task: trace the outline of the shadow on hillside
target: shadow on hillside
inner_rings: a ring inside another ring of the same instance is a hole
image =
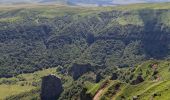
[[[166,11],[168,10],[157,10],[149,9],[145,9],[140,11],[138,12],[140,12],[140,16],[144,23],[144,33],[141,34],[143,34],[142,41],[143,48],[145,51],[147,58],[163,59],[164,58],[168,56],[168,46],[169,42],[167,37],[167,33],[162,29],[162,25],[164,25],[160,23],[158,19],[159,19],[159,15],[160,15]]]

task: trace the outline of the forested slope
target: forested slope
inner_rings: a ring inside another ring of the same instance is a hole
[[[0,11],[0,77],[10,77],[17,74],[24,73],[32,72],[38,70],[49,67],[55,67],[59,65],[65,68],[70,66],[74,63],[78,63],[91,64],[91,66],[102,66],[102,68],[114,66],[124,67],[131,66],[134,64],[151,58],[160,59],[169,58],[169,46],[170,18],[169,20],[170,10],[168,2],[167,4],[144,4],[116,7],[79,8],[77,7],[53,6],[29,6],[25,8],[19,7],[11,7],[7,8],[3,7]]]

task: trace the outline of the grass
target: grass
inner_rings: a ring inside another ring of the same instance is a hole
[[[97,10],[105,10],[103,9],[107,10],[105,9],[110,10],[110,9],[119,10],[133,10],[146,9],[144,8],[151,9],[170,9],[170,3],[142,3],[144,4],[140,3],[142,4],[136,4],[122,5],[114,7],[82,7],[70,6],[59,4],[44,5],[38,4],[28,4],[12,5],[0,5],[0,9],[1,7],[0,11],[3,10],[8,10],[6,11],[17,9],[24,8],[28,9],[32,8],[30,9],[35,8],[33,9],[37,8],[39,9],[46,8],[71,8],[82,9]]]
[[[68,6],[62,5],[38,5],[30,4],[28,5],[22,5],[14,6],[16,5],[10,6],[6,6],[0,5],[0,11],[1,13],[14,11],[19,10],[21,10],[21,12],[31,14],[31,12],[35,12],[37,17],[40,17],[53,18],[57,16],[64,16],[68,14],[71,15],[77,14],[78,15],[84,16],[89,15],[93,13],[98,13],[104,11],[110,11],[113,9],[110,7],[87,7],[89,8],[85,7]]]
[[[23,93],[26,92],[26,93],[30,91],[39,87],[40,87],[40,85],[41,77],[51,74],[57,74],[56,72],[56,68],[49,68],[51,69],[47,69],[40,71],[39,71],[32,73],[26,74],[22,74],[12,78],[1,78],[0,81],[1,85],[0,83],[0,100],[2,100],[6,98],[7,97],[13,96],[14,95],[18,95]]]
[[[109,100],[110,100],[116,96],[116,93],[117,95],[119,91],[120,93],[120,90],[116,91],[118,90],[115,90],[115,87],[118,83],[120,86],[120,88],[123,88],[124,84],[123,84],[119,81],[115,80],[117,81],[110,80],[110,84],[104,89],[103,93],[100,98],[102,99]]]
[[[155,85],[151,85],[150,87],[145,89],[145,91],[141,94],[140,95],[141,99],[146,100],[147,100],[153,96],[153,94],[158,94],[156,95],[162,94],[163,90],[165,92],[163,93],[170,94],[168,90],[166,89],[169,89],[170,85],[170,81],[163,81],[165,82],[160,82]],[[161,99],[166,100],[168,99],[164,99],[162,98],[158,96],[157,99],[159,97],[159,100],[161,98]]]
[[[109,82],[110,84],[111,81],[107,79],[103,80],[102,80],[98,83],[92,83],[87,81],[85,84],[85,88],[87,89],[87,93],[86,91],[87,94],[91,94],[91,96],[94,96],[101,88],[104,84]],[[106,85],[105,89],[107,87]]]
[[[40,95],[39,97],[40,91],[40,89],[38,88],[34,89],[33,89],[27,92],[28,91],[25,91],[17,95],[13,95],[9,97],[5,98],[5,100],[40,100]]]
[[[96,83],[96,84],[88,82],[85,83],[86,86],[85,87],[87,88],[87,92],[85,93],[90,94],[91,94],[93,97],[100,88],[101,84],[102,83]]]
[[[117,18],[118,23],[121,25],[126,25],[130,24],[139,26],[143,26],[143,22],[140,17],[139,15],[135,14],[134,15],[130,15],[124,16]]]
[[[115,98],[117,99],[117,100],[121,98],[121,96],[127,97],[125,98],[128,100],[132,99],[133,96],[136,96],[144,92],[146,88],[151,88],[149,87],[156,84],[153,82],[143,82],[143,83],[136,85],[126,85],[126,87],[122,90],[122,94]]]
[[[22,19],[21,17],[12,17],[10,18],[2,18],[1,17],[0,22],[6,22],[13,23],[18,21]]]
[[[165,61],[149,60],[139,65],[133,73],[136,77],[139,73],[142,73],[143,78],[144,76],[145,81],[136,85],[132,85],[128,83],[124,83],[119,81],[115,81],[109,80],[109,84],[104,88],[100,97],[101,100],[119,100],[123,97],[121,96],[125,97],[126,100],[131,100],[134,96],[138,96],[139,100],[148,100],[152,98],[155,100],[168,100],[170,99],[169,94],[170,96],[170,81],[169,77],[170,77],[169,67],[170,63],[169,61]],[[94,95],[100,88],[102,81],[101,83],[95,84],[92,83],[88,83],[87,87],[88,93],[90,93]],[[161,78],[160,80],[153,79],[153,71],[152,67],[149,66],[153,64],[157,64],[157,67],[158,75],[162,77]],[[120,89],[117,91],[115,91],[115,86],[116,84],[120,84]],[[149,70],[151,72],[148,74],[145,73]],[[153,95],[155,94],[156,96]]]
[[[113,9],[118,10],[135,10],[148,9],[170,9],[170,5],[169,7],[170,3],[144,3],[142,4],[131,4],[122,6],[118,6]]]
[[[35,88],[36,87],[31,86],[27,86],[13,85],[8,85],[2,84],[4,85],[0,85],[0,100],[2,100],[7,97],[9,96],[18,94],[23,92],[27,92]]]
[[[145,77],[145,82],[139,83],[141,84],[133,85],[128,84],[124,90],[123,88],[122,94],[116,97],[117,100],[118,100],[122,97],[121,96],[127,97],[125,98],[128,100],[132,99],[133,96],[135,96],[139,95],[140,100],[148,100],[153,97],[153,94],[157,94],[159,96],[155,96],[154,99],[155,100],[169,100],[168,94],[169,95],[170,82],[169,77],[170,77],[169,66],[170,62],[168,61],[148,61],[144,63],[137,67],[135,72],[133,73],[136,74],[136,75],[142,72],[143,74],[144,72],[143,77]],[[162,78],[158,81],[156,81],[151,78],[153,74],[153,72],[151,72],[152,69],[148,66],[155,63],[158,63],[158,75]],[[146,76],[146,71],[149,70],[150,70],[151,73],[147,75]]]
[[[14,6],[16,5],[6,7],[1,5],[0,8],[0,16],[1,14],[3,15],[7,14],[9,17],[8,13],[10,13],[14,14],[9,16],[15,16],[16,17],[8,18],[4,17],[0,18],[0,22],[9,22],[13,23],[22,20],[26,20],[25,17],[27,18],[29,16],[32,20],[33,18],[35,22],[38,23],[38,20],[42,18],[46,18],[49,20],[54,18],[58,16],[62,17],[63,16],[71,15],[73,16],[72,20],[76,20],[74,21],[80,20],[86,16],[98,17],[100,12],[109,12],[114,10],[121,11],[130,11],[130,14],[121,16],[118,16],[118,18],[114,18],[109,25],[112,25],[109,27],[112,27],[115,22],[120,24],[121,25],[128,25],[130,24],[139,26],[143,26],[145,23],[146,22],[152,20],[152,17],[156,17],[158,18],[159,22],[160,22],[167,26],[170,26],[169,12],[166,12],[162,14],[160,14],[160,16],[155,15],[148,13],[148,15],[142,19],[140,14],[138,13],[142,10],[147,10],[166,9],[170,9],[170,3],[158,3],[154,4],[150,3],[152,4],[133,4],[121,6],[111,7],[78,7],[74,6],[58,5],[24,5]]]

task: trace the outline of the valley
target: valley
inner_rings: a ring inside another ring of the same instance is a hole
[[[170,74],[170,16],[170,3],[152,3],[146,4],[134,4],[111,7],[87,7],[71,6],[60,4],[49,5],[33,4],[29,4],[17,6],[15,5],[1,6],[0,9],[0,85],[0,99],[5,100],[39,100],[41,99],[40,95],[42,91],[42,78],[49,75],[55,76],[61,81],[63,90],[61,94],[58,98],[60,100],[139,100],[169,100]]]

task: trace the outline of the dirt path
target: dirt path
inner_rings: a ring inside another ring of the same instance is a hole
[[[93,100],[99,100],[101,95],[102,95],[102,93],[104,89],[100,89],[102,90],[99,90],[95,96],[94,95]]]
[[[108,80],[100,87],[102,88],[98,90],[98,91],[93,98],[93,100],[99,100],[101,95],[102,95],[102,93],[106,87],[107,87],[110,82]]]
[[[93,100],[99,100],[101,95],[102,95],[102,93],[109,83],[109,81],[106,81],[101,87],[93,98]]]

